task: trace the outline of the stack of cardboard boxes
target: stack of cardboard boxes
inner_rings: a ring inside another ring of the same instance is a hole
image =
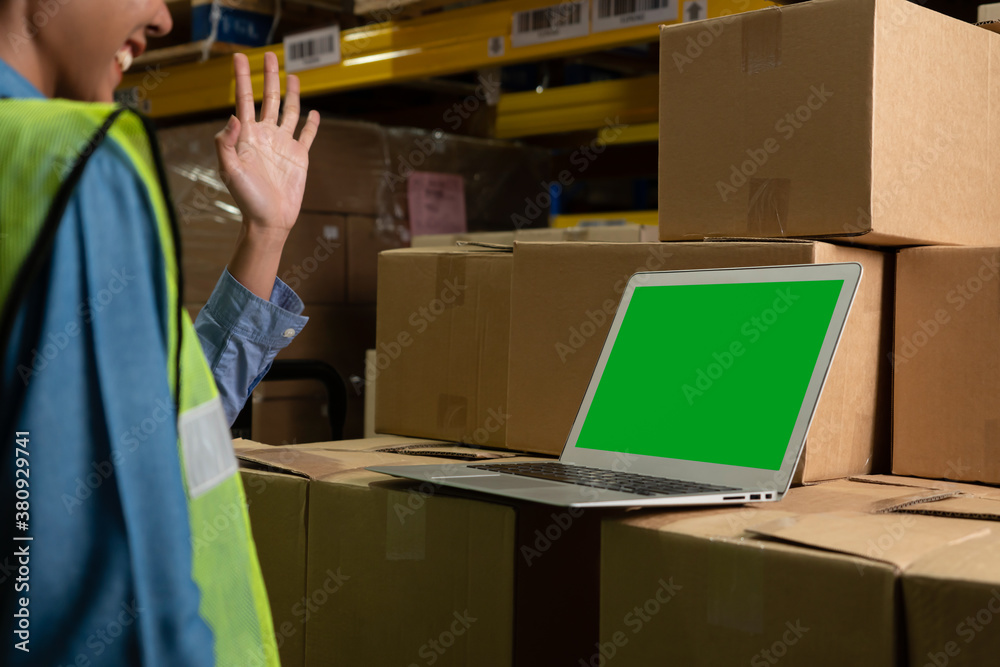
[[[387,250],[379,258],[377,342],[366,374],[377,382],[375,430],[404,437],[266,449],[247,444],[245,474],[258,543],[267,542],[278,482],[296,487],[284,516],[296,516],[295,565],[307,573],[274,612],[306,637],[298,657],[306,664],[502,665],[862,665],[875,667],[976,666],[994,664],[1000,648],[1000,489],[1000,428],[1000,201],[993,196],[1000,85],[989,76],[1000,55],[1000,37],[901,0],[815,0],[797,5],[664,28],[661,39],[660,242],[606,243],[531,242],[514,236],[512,248],[454,246]],[[557,455],[562,449],[627,279],[636,271],[834,262],[861,262],[865,274],[816,414],[794,487],[779,504],[674,511],[596,512],[520,505],[489,497],[456,494],[363,471],[370,464]],[[272,569],[268,586],[286,586]]]
[[[300,215],[285,245],[278,274],[302,298],[309,323],[278,359],[316,359],[332,365],[346,379],[364,377],[364,351],[374,346],[377,257],[381,250],[409,245],[411,228],[425,222],[440,190],[428,193],[436,176],[447,176],[454,198],[465,203],[451,209],[459,231],[500,229],[509,224],[510,215],[521,210],[525,198],[534,197],[549,168],[548,152],[512,144],[403,128],[388,128],[368,123],[324,120],[310,152],[310,166]],[[167,174],[180,222],[185,281],[184,300],[194,316],[211,294],[231,255],[242,226],[241,214],[218,173],[214,137],[224,123],[212,122],[170,128],[160,134]],[[264,383],[254,395],[254,438],[270,444],[327,440],[330,436],[325,415],[326,397],[322,385],[315,381]],[[349,401],[345,437],[361,437],[363,428],[363,391],[360,384],[348,386]]]

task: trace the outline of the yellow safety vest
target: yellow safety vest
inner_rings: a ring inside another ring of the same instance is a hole
[[[227,424],[216,386],[188,313],[181,307],[177,223],[167,196],[163,169],[150,122],[136,112],[112,105],[50,100],[18,99],[0,101],[0,164],[22,166],[6,170],[2,206],[5,221],[4,242],[0,244],[0,306],[5,316],[16,311],[7,300],[32,281],[50,252],[55,232],[87,158],[103,140],[116,143],[129,157],[146,190],[155,215],[166,274],[168,313],[168,376],[177,407],[178,449],[184,478],[192,540],[192,578],[201,591],[199,613],[213,633],[216,664],[236,667],[279,666],[273,625],[250,528],[245,498]],[[13,318],[1,317],[0,340],[6,340]],[[47,146],[40,155],[37,146]]]

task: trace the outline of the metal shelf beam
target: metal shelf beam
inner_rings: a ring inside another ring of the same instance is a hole
[[[560,228],[575,227],[588,222],[616,220],[623,220],[628,223],[644,225],[658,225],[658,211],[626,211],[580,214],[561,214],[550,217],[550,226]]]
[[[604,126],[648,124],[657,122],[658,106],[658,76],[655,75],[546,89],[541,92],[502,94],[497,109],[496,134],[498,138],[512,138],[554,133],[596,129]]]
[[[501,0],[467,8],[448,11],[408,20],[357,27],[341,32],[342,61],[337,64],[300,72],[302,95],[308,96],[429,77],[449,75],[489,67],[561,57],[657,40],[659,32],[658,24],[632,26],[563,40],[514,48],[510,45],[513,13],[557,4],[543,0]],[[134,88],[133,97],[145,102],[149,114],[155,117],[165,117],[232,107],[235,101],[230,58],[217,58],[206,62],[146,70],[126,75],[121,88]],[[284,53],[281,44],[248,50],[255,92],[260,100],[263,84],[263,54],[269,50],[276,52],[283,75]],[[708,16],[718,16],[772,5],[765,0],[706,0]],[[504,46],[501,55],[490,55],[489,40],[502,37]]]

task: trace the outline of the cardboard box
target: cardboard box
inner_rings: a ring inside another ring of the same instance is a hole
[[[365,363],[364,390],[364,438],[371,438],[376,436],[375,425],[375,397],[377,377],[377,372],[376,361],[377,355],[374,349],[366,350]]]
[[[545,228],[513,230],[508,232],[472,232],[461,234],[434,234],[414,236],[411,242],[412,247],[432,247],[451,246],[460,241],[509,245],[515,241],[534,242],[586,241],[593,242],[654,242],[658,240],[658,229],[650,225],[630,225],[602,225],[561,228]]]
[[[308,479],[306,583],[301,600],[305,608],[305,664],[390,665],[553,665],[595,643],[597,635],[599,523],[596,516],[479,496],[450,496],[430,485],[405,482],[363,470],[364,465],[413,464],[447,460],[379,451],[392,439],[375,438],[369,441],[241,450],[241,459]]]
[[[982,140],[997,128],[1000,85],[990,74],[1000,63],[1000,36],[904,0],[821,0],[669,26],[661,31],[659,237],[664,240],[700,239],[704,237],[855,237],[858,243],[876,245],[952,244],[983,245],[1000,243],[1000,198],[995,177],[1000,153],[994,143]]]
[[[383,252],[379,258],[378,316],[375,375],[378,382],[375,412],[376,432],[458,441],[481,446],[505,446],[508,348],[510,329],[510,281],[512,261],[511,253],[470,248],[436,249],[409,248]]]
[[[309,393],[284,394],[274,395],[270,382],[259,385],[252,395],[251,439],[261,443],[271,445],[282,445],[331,441],[333,436],[329,424],[329,400],[321,383],[309,381],[296,382],[296,390]]]
[[[864,266],[864,276],[812,424],[803,459],[800,478],[807,482],[883,470],[888,466],[890,374],[887,357],[890,341],[891,270],[884,270],[888,257],[881,252],[819,243],[711,242],[662,244],[516,244],[512,274],[510,354],[507,409],[509,413],[505,445],[511,449],[552,454],[561,453],[591,377],[624,287],[631,274],[641,271],[858,261]],[[657,341],[650,339],[651,354]]]
[[[346,230],[344,216],[327,214],[302,213],[288,236],[276,275],[288,284],[304,302],[323,304],[341,303],[345,300]],[[208,300],[220,277],[228,265],[240,234],[242,224],[239,217],[234,218],[185,205],[186,216],[181,217],[181,239],[184,276],[184,300],[190,302],[203,302]]]
[[[346,270],[349,240],[347,236],[347,221],[343,215],[317,213],[302,213],[289,235],[283,250],[277,275],[292,288],[306,304],[336,304],[344,302],[347,289]]]
[[[345,381],[348,402],[344,438],[362,438],[364,426],[364,403],[365,351],[374,346],[376,315],[374,305],[307,305],[303,314],[311,318],[301,332],[276,358],[280,360],[311,359],[322,361],[334,367]],[[321,429],[324,433],[328,432],[327,417],[306,406],[319,407],[326,398],[325,389],[317,382],[282,381],[270,382],[260,384],[254,394],[268,400],[306,397],[305,405],[294,409],[299,411],[309,409],[313,425],[308,429]],[[309,433],[300,431],[298,438],[292,430],[288,435],[277,434],[282,442],[303,441]],[[274,427],[268,427],[273,434]]]
[[[378,254],[384,250],[404,247],[408,244],[395,227],[385,230],[380,230],[375,217],[352,215],[347,217],[348,242],[347,263],[347,300],[352,303],[367,304],[375,304],[377,292]]]
[[[996,416],[1000,399],[1000,248],[915,248],[901,251],[898,256],[895,325],[892,470],[898,474],[1000,484],[1000,422]]]
[[[304,593],[306,589],[307,479],[301,476],[262,470],[241,469],[241,473],[256,550],[269,599],[281,663],[285,667],[301,667],[305,665]]]
[[[298,460],[296,450],[276,448],[268,453],[267,464],[254,454],[262,449],[261,443],[239,439],[233,442],[238,458],[247,455],[241,461],[241,473],[251,526],[271,609],[281,663],[285,667],[300,667],[305,665],[305,641],[306,619],[310,612],[305,595],[306,585],[308,494],[309,475],[281,466],[283,460]],[[404,451],[413,447],[437,443],[406,438],[385,437],[374,440],[349,440],[336,443],[346,450],[368,450],[381,447]]]
[[[915,506],[929,513],[980,519],[991,522],[991,534],[938,551],[914,564],[903,573],[902,586],[907,622],[907,642],[911,667],[924,667],[928,664],[944,664],[954,667],[970,667],[989,664],[994,661],[1000,649],[1000,626],[993,622],[1000,613],[1000,532],[1000,499],[965,496]]]
[[[903,615],[900,578],[913,568],[955,546],[990,535],[988,522],[894,514],[889,511],[940,497],[935,490],[843,480],[794,489],[779,504],[701,511],[642,513],[625,520],[608,520],[603,523],[601,578],[601,637],[599,650],[617,665],[652,665],[668,654],[675,663],[694,666],[791,664],[821,667],[846,665],[884,667],[906,664],[923,667],[926,662],[906,662],[905,638],[913,635],[909,610]]]

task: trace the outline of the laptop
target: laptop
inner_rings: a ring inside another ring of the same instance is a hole
[[[369,470],[448,487],[568,507],[609,507],[703,505],[779,501],[789,487],[863,271],[859,263],[845,263],[636,273],[629,280],[559,461],[452,463],[440,465],[372,466]]]

